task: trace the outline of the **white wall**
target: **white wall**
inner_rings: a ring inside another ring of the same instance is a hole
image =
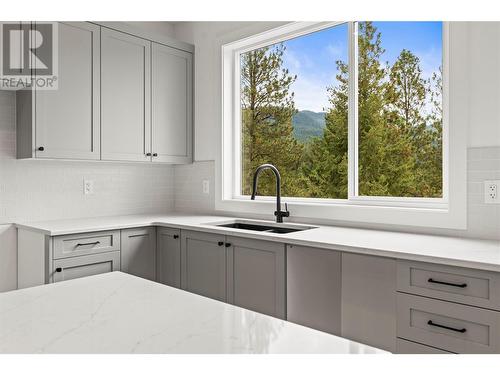
[[[461,24],[466,30],[468,47],[467,76],[463,78],[469,82],[469,91],[462,94],[468,97],[468,129],[468,229],[464,231],[440,230],[421,228],[371,226],[385,229],[404,230],[475,237],[500,239],[500,205],[484,205],[483,200],[482,180],[500,178],[500,22],[488,23],[475,22]],[[205,161],[196,166],[175,166],[176,177],[175,184],[176,193],[182,193],[185,188],[185,181],[190,181],[189,198],[174,202],[177,209],[196,211],[198,207],[215,210],[213,193],[205,197],[201,191],[201,180],[197,177],[202,173],[211,181],[218,183],[214,178],[214,163],[220,142],[221,106],[221,45],[278,26],[284,23],[194,22],[190,23],[175,23],[174,30],[177,38],[195,44],[195,140],[194,145],[195,161]],[[340,223],[335,224],[354,225],[351,223]],[[273,219],[269,214],[266,218]]]

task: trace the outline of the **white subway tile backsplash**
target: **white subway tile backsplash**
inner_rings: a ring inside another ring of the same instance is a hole
[[[172,211],[174,207],[174,166],[164,165],[112,163],[102,162],[34,160],[16,160],[15,92],[0,91],[0,224],[18,221],[28,221],[125,214],[131,214]],[[83,179],[94,180],[94,195],[83,195]]]

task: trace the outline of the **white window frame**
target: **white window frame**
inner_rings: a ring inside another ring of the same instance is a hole
[[[381,197],[357,195],[358,178],[357,153],[358,128],[357,123],[357,34],[355,22],[348,22],[349,50],[349,81],[348,154],[348,199],[336,199],[285,197],[284,201],[288,202],[292,219],[325,220],[339,222],[354,222],[462,229],[466,229],[466,149],[467,103],[462,93],[466,90],[464,57],[466,52],[464,30],[443,21],[443,145],[443,198]],[[215,206],[217,210],[243,214],[272,215],[276,198],[258,196],[256,201],[251,201],[248,196],[241,195],[240,82],[240,54],[257,48],[266,46],[347,22],[293,22],[277,28],[222,45],[222,103],[221,146],[216,165],[216,179],[221,184],[216,184]]]

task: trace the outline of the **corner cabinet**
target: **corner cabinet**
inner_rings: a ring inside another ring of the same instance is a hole
[[[158,42],[123,31],[87,22],[60,22],[58,26],[58,72],[58,90],[22,90],[17,92],[17,158],[72,159],[139,162],[175,163],[179,164],[192,162],[193,60],[194,46],[171,40],[172,46],[165,45],[169,40]]]
[[[163,284],[179,288],[181,287],[181,250],[180,229],[157,227],[157,281]]]
[[[151,52],[152,78],[151,82],[152,92],[152,124],[151,137],[153,162],[184,163],[191,163],[192,157],[192,54],[187,52],[156,43],[152,43]]]
[[[151,67],[150,63],[151,53],[151,42],[123,33],[103,28],[101,34],[101,69],[102,73],[101,90],[101,114],[102,160],[141,161],[151,161],[151,114],[150,110],[151,100]]]
[[[22,90],[17,92],[17,158],[80,159],[98,160],[100,156],[100,27],[93,24],[81,22],[63,22],[58,24],[58,88],[54,90]]]
[[[140,277],[154,281],[156,280],[156,227],[146,227],[144,228],[139,228],[125,229],[121,230],[121,271]]]

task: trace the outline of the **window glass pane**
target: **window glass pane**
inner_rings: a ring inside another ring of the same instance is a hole
[[[359,22],[358,27],[358,118],[359,140],[358,153],[359,195],[370,196],[418,197],[442,197],[442,22]]]
[[[348,27],[346,23],[245,53],[240,54],[241,156],[241,193],[247,195],[251,193],[253,173],[258,166],[264,163],[275,164],[282,176],[282,194],[291,197],[347,198],[347,114],[348,92]],[[259,178],[258,195],[275,195],[275,183],[273,175],[268,171]]]

